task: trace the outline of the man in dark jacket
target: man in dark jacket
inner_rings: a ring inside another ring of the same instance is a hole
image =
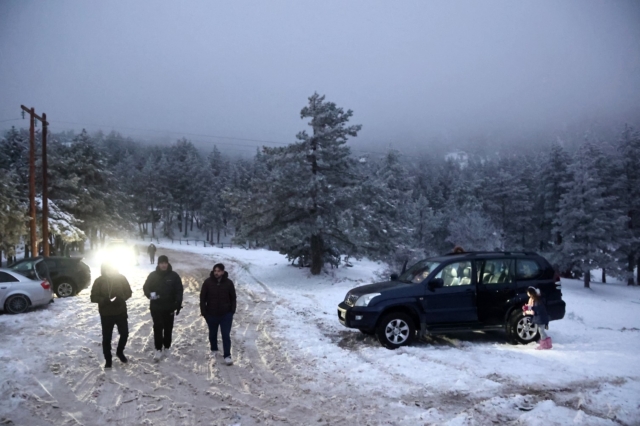
[[[150,263],[153,264],[154,264],[155,260],[156,246],[152,243],[148,246],[147,251],[150,257]]]
[[[124,364],[128,361],[124,354],[124,350],[128,337],[128,320],[126,301],[131,297],[132,293],[131,287],[126,278],[122,275],[112,266],[104,262],[101,267],[101,276],[97,278],[93,284],[91,291],[91,302],[98,304],[101,321],[103,341],[102,342],[104,356],[106,361],[105,368],[111,368],[112,364],[111,343],[114,325],[117,326],[118,332],[120,336],[117,348],[116,355]]]
[[[201,314],[206,320],[209,330],[209,337],[211,353],[214,358],[218,352],[217,337],[218,327],[220,327],[223,345],[223,359],[228,366],[233,364],[230,352],[231,348],[230,332],[232,327],[233,317],[236,310],[236,295],[234,283],[230,280],[223,264],[219,263],[214,266],[209,278],[206,279],[202,286],[200,297],[200,306]]]
[[[163,346],[165,351],[171,347],[172,337],[172,333],[174,322],[174,312],[177,316],[182,308],[183,292],[184,290],[180,276],[173,271],[167,256],[162,255],[158,257],[158,265],[155,271],[150,274],[146,280],[143,289],[145,296],[151,300],[150,305],[151,316],[153,320],[154,342],[156,352],[154,356],[154,360],[159,361],[162,356]]]

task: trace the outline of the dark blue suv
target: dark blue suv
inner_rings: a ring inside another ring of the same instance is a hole
[[[382,345],[390,349],[409,344],[418,332],[422,335],[474,330],[506,330],[509,342],[526,344],[537,339],[539,333],[537,328],[523,312],[521,308],[529,300],[526,293],[528,286],[539,287],[551,320],[561,320],[565,314],[565,303],[562,299],[560,280],[547,260],[533,252],[470,252],[430,258],[420,261],[399,276],[394,276],[388,281],[357,287],[349,291],[344,300],[338,307],[338,319],[345,327],[356,328],[367,334],[375,334]]]

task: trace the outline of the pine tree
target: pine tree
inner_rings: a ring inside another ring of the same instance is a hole
[[[309,104],[301,110],[301,118],[311,118],[312,135],[304,131],[297,134],[297,142],[285,147],[263,149],[270,172],[268,179],[268,193],[253,193],[256,203],[251,211],[238,211],[242,216],[241,237],[247,240],[259,240],[264,241],[291,257],[304,252],[309,252],[312,274],[319,274],[325,261],[334,259],[341,253],[357,249],[356,238],[362,235],[351,209],[353,200],[357,199],[358,178],[354,161],[346,144],[348,136],[356,137],[361,125],[346,125],[353,113],[339,108],[333,102],[325,102],[325,97],[316,93],[309,98]]]
[[[612,206],[614,202],[613,197],[607,195],[608,189],[597,165],[602,161],[602,153],[592,144],[586,143],[576,154],[569,170],[572,176],[572,180],[564,185],[567,192],[561,198],[559,211],[554,232],[559,232],[563,236],[562,243],[557,246],[560,256],[562,270],[576,270],[584,274],[584,287],[590,287],[590,271],[597,268],[604,268],[610,265],[612,261],[611,247],[615,246],[620,227],[624,220],[622,214]]]
[[[617,255],[619,259],[620,269],[625,272],[621,275],[627,280],[628,285],[634,285],[633,269],[640,265],[640,132],[635,131],[629,127],[626,127],[617,145],[616,169],[614,189],[617,200],[617,205],[625,216],[625,220],[619,240],[620,244]],[[639,270],[639,278],[637,284],[640,284],[640,267]]]
[[[557,142],[551,146],[549,154],[543,158],[543,162],[540,168],[541,172],[540,177],[542,183],[543,197],[543,207],[544,213],[541,228],[542,240],[540,244],[543,251],[554,245],[558,245],[562,243],[562,235],[557,227],[554,233],[554,221],[558,217],[560,208],[560,202],[562,198],[567,191],[567,185],[571,178],[571,174],[568,169],[571,162],[571,158],[564,148]]]
[[[3,252],[8,256],[15,256],[15,246],[19,243],[22,236],[26,233],[27,215],[27,207],[25,202],[21,201],[17,187],[19,178],[14,171],[0,168],[0,206],[3,206],[0,210],[0,253]]]

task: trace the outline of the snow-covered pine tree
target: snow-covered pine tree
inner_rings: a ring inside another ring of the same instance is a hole
[[[210,235],[210,241],[220,242],[221,232],[226,231],[229,214],[227,202],[223,195],[228,188],[231,177],[230,167],[229,163],[215,145],[208,158],[208,169],[207,171],[209,182],[205,191],[205,196],[203,201],[202,212],[203,223],[207,230],[207,234]]]
[[[614,184],[615,195],[617,199],[617,204],[626,218],[625,222],[621,230],[620,243],[617,255],[621,270],[624,271],[623,276],[627,281],[628,285],[634,285],[633,267],[638,267],[638,279],[635,284],[640,285],[640,133],[627,126],[617,144],[617,154],[615,158],[616,174],[616,180]]]
[[[23,130],[18,130],[13,126],[9,131],[7,131],[4,138],[0,140],[0,168],[7,170],[13,170],[16,179],[12,182],[18,190],[18,193],[22,200],[28,201],[29,157],[29,149],[28,134]]]
[[[564,184],[566,191],[560,200],[559,211],[555,223],[554,233],[559,232],[563,237],[561,243],[556,246],[559,253],[560,265],[563,270],[577,270],[584,274],[584,287],[590,287],[590,270],[609,266],[612,260],[611,248],[615,246],[621,227],[625,221],[624,217],[614,204],[614,197],[606,195],[609,190],[605,185],[598,166],[602,161],[603,153],[591,143],[585,143],[576,153],[568,170],[572,176],[572,180]]]
[[[15,256],[15,247],[20,241],[21,237],[26,233],[27,215],[26,213],[27,209],[26,203],[20,200],[19,192],[17,188],[19,179],[14,171],[0,168],[0,206],[3,206],[0,210],[0,266],[3,251],[6,256]]]
[[[360,199],[354,201],[352,209],[353,221],[351,228],[353,240],[361,242],[346,255],[358,257],[365,254],[369,258],[383,260],[390,264],[399,265],[416,257],[416,251],[420,251],[415,238],[415,210],[412,196],[415,185],[415,178],[409,171],[399,152],[395,150],[389,150],[383,158],[377,161],[361,158],[358,162],[363,179],[358,192]],[[356,232],[361,234],[356,237]]]
[[[560,201],[568,189],[567,183],[571,180],[572,176],[568,169],[572,161],[570,156],[558,141],[552,144],[549,154],[542,157],[542,163],[540,166],[540,178],[542,186],[544,216],[541,226],[541,233],[542,237],[541,246],[541,250],[549,250],[554,246],[562,243],[562,235],[559,228],[555,227],[554,222],[559,215],[560,205]]]
[[[319,274],[325,261],[355,248],[358,244],[351,231],[354,224],[352,209],[354,201],[358,199],[357,192],[360,178],[346,142],[349,136],[356,137],[361,125],[346,125],[353,114],[351,110],[345,111],[334,103],[325,101],[325,97],[316,93],[309,98],[309,103],[301,111],[301,118],[311,118],[309,125],[313,128],[310,136],[305,130],[296,135],[298,142],[283,147],[263,149],[270,172],[268,179],[268,192],[251,194],[256,198],[254,208],[247,212],[240,211],[242,225],[241,236],[249,240],[260,239],[289,256],[300,252],[300,247],[306,247],[310,256],[312,274]]]

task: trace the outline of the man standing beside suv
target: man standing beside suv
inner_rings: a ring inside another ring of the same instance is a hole
[[[154,343],[156,352],[154,356],[154,361],[159,361],[162,356],[163,350],[170,349],[172,341],[172,333],[174,322],[174,315],[178,315],[182,307],[183,293],[184,289],[180,276],[174,271],[169,263],[167,256],[162,255],[158,257],[158,264],[155,271],[149,274],[143,287],[144,294],[150,301],[150,310],[153,321]]]

